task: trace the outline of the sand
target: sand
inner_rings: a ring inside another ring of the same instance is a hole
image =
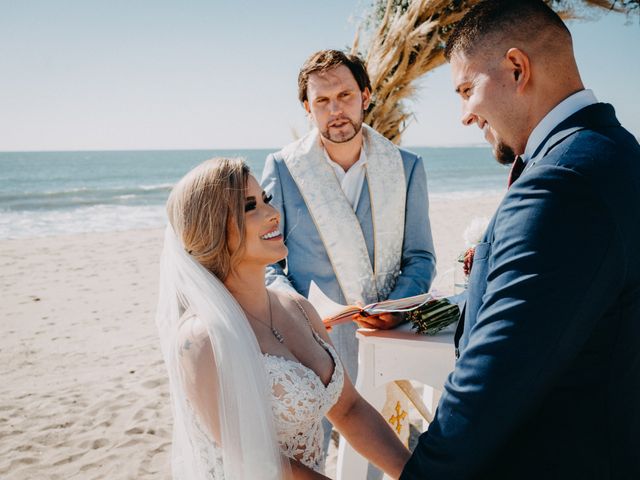
[[[169,406],[166,376],[159,349],[154,322],[159,255],[162,241],[162,230],[155,229],[121,232],[0,241],[0,316],[2,323],[0,344],[0,479],[170,479],[171,412]],[[463,231],[474,217],[490,217],[499,201],[497,196],[449,200],[437,197],[431,200],[431,218],[439,272],[433,287],[449,293],[453,285],[452,269],[455,258],[464,248]],[[333,456],[328,462],[328,473],[336,470]]]

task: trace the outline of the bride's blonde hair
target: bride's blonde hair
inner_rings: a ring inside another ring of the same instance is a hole
[[[245,225],[244,218],[245,196],[249,168],[243,160],[238,158],[215,158],[206,161],[192,169],[173,187],[166,205],[169,221],[186,251],[220,280],[224,280],[243,253],[245,244]],[[231,251],[228,233],[231,229],[238,232],[239,245]]]

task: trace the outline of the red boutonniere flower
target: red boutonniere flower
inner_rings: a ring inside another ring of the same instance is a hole
[[[454,290],[465,289],[468,287],[469,276],[473,267],[474,258],[476,245],[481,242],[489,222],[489,218],[482,218],[478,217],[473,219],[469,225],[465,230],[463,235],[464,243],[467,248],[457,258],[456,268],[454,270]]]
[[[475,252],[475,247],[470,247],[465,251],[463,259],[463,269],[464,273],[468,276],[470,274],[473,264],[473,260]]]

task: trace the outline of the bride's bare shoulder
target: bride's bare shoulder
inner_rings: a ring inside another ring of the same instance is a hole
[[[297,310],[300,308],[296,305],[299,304],[305,306],[308,302],[305,297],[296,292],[292,292],[288,291],[269,288],[269,291],[272,297],[275,297],[280,304],[287,310]]]
[[[302,295],[298,293],[291,293],[287,291],[277,290],[272,290],[268,290],[277,297],[283,307],[294,314],[299,314],[301,307],[304,311],[304,313],[310,322],[313,328],[324,337],[326,336],[326,330],[322,321],[312,304]]]

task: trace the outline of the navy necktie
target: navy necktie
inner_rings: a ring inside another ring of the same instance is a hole
[[[520,156],[516,156],[515,160],[511,168],[508,179],[508,188],[519,178],[523,171],[525,167],[525,163]]]

